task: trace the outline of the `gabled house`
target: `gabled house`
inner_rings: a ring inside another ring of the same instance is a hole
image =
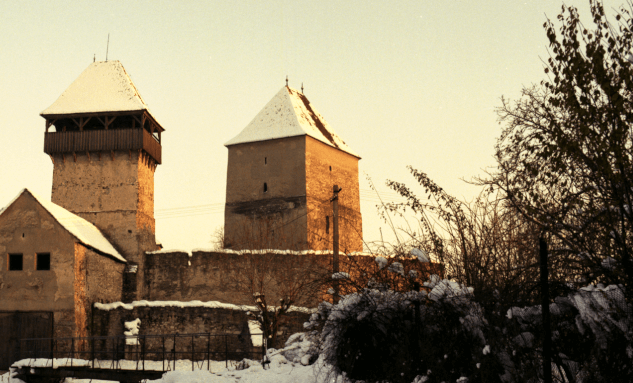
[[[77,215],[25,189],[0,212],[0,322],[0,369],[6,369],[13,360],[19,349],[19,339],[37,337],[69,337],[88,336],[92,302],[108,302],[121,300],[123,273],[127,262],[95,226]]]

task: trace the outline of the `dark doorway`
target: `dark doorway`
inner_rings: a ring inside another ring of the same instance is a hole
[[[0,312],[0,370],[8,370],[11,364],[20,359],[22,354],[28,355],[30,350],[25,350],[21,354],[20,345],[20,339],[27,338],[51,338],[53,335],[53,312]],[[38,354],[43,355],[50,353],[50,344],[38,344]]]

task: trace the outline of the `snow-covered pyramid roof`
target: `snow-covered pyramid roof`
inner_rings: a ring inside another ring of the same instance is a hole
[[[88,66],[81,74],[62,94],[55,102],[40,114],[45,117],[51,117],[59,115],[71,115],[91,113],[145,111],[149,110],[122,64],[118,61],[107,61],[103,62],[95,62]]]
[[[53,203],[47,200],[25,188],[18,195],[14,200],[7,205],[4,209],[0,209],[0,215],[22,195],[26,193],[30,194],[40,205],[52,215],[54,219],[81,243],[102,253],[109,255],[118,260],[123,262],[127,262],[112,245],[94,225],[86,220],[74,214],[60,206]]]
[[[225,143],[225,146],[290,137],[307,135],[324,143],[360,158],[358,154],[351,150],[340,137],[336,134],[325,120],[312,106],[303,94],[292,88],[284,86],[255,117],[237,136]]]

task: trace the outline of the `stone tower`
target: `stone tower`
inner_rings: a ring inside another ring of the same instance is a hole
[[[362,223],[359,198],[358,161],[360,157],[339,138],[303,94],[285,85],[273,98],[239,134],[225,144],[229,151],[225,216],[225,245],[229,248],[266,248],[300,250],[332,250],[332,204],[333,186],[337,185],[343,190],[339,195],[339,217],[340,250],[344,252],[362,251]]]
[[[46,119],[44,150],[52,159],[54,166],[52,193],[52,201],[94,224],[125,258],[133,272],[140,262],[145,251],[156,250],[154,208],[154,171],[161,162],[161,133],[165,130],[156,121],[120,62],[116,61],[93,62],[41,116]]]

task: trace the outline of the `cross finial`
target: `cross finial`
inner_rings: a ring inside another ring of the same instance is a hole
[[[286,76],[286,87],[288,87],[288,76]]]
[[[303,83],[302,81],[301,88],[301,92],[303,95],[304,91]]]

